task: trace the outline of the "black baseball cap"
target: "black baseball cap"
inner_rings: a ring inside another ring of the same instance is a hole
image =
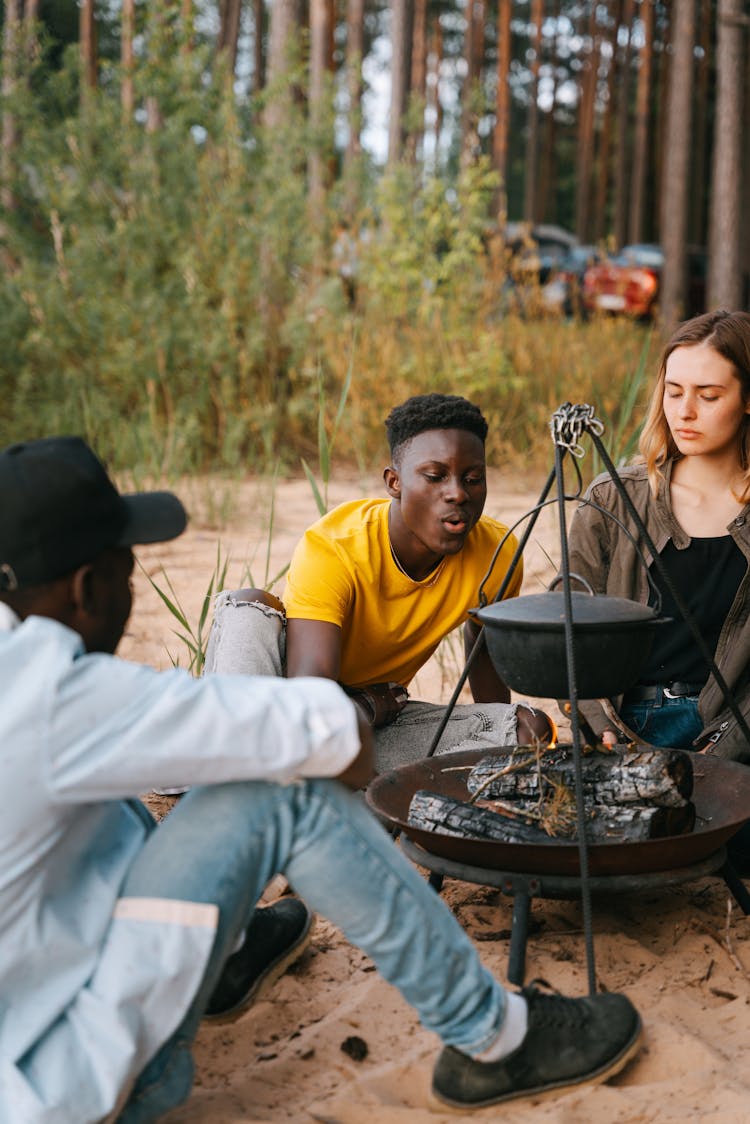
[[[110,547],[168,541],[184,531],[188,518],[182,504],[175,494],[159,491],[121,495],[92,449],[79,437],[61,436],[14,444],[0,451],[0,592],[44,584],[74,570]]]

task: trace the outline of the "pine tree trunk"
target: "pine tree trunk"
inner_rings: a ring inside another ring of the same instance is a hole
[[[428,108],[432,113],[434,124],[433,132],[434,154],[434,167],[437,172],[440,159],[440,143],[443,119],[443,110],[440,94],[440,80],[443,57],[443,45],[442,28],[439,15],[435,15],[430,34],[430,45],[428,51],[428,62],[431,68],[431,79],[428,83],[426,95]]]
[[[524,192],[524,219],[533,224],[537,220],[536,207],[538,168],[538,125],[539,117],[538,98],[539,76],[541,60],[542,34],[542,25],[544,10],[542,0],[532,0],[531,9],[531,19],[533,31],[532,44],[532,58],[530,66],[531,77],[527,113],[527,132]]]
[[[556,215],[550,204],[554,191],[555,181],[557,126],[555,111],[557,103],[559,59],[558,34],[553,37],[552,52],[552,75],[551,104],[541,131],[543,140],[540,164],[539,187],[537,198],[537,212],[541,221],[555,221]],[[560,16],[560,0],[555,0],[552,15],[554,24],[557,28]]]
[[[639,242],[644,240],[645,195],[648,158],[649,125],[653,63],[654,10],[655,0],[641,0],[641,18],[644,38],[640,53],[636,97],[636,106],[629,225],[629,242]]]
[[[741,271],[741,221],[740,216],[742,181],[742,171],[743,45],[744,29],[741,24],[742,0],[718,0],[717,61],[717,94],[711,194],[709,253],[708,306],[735,309],[742,307],[743,291]]]
[[[465,166],[475,161],[479,148],[478,123],[481,97],[481,65],[484,48],[484,0],[467,0],[466,11],[466,23],[464,45],[464,58],[466,66],[466,75],[462,92],[461,133],[461,165]]]
[[[423,145],[424,129],[424,111],[426,95],[427,47],[427,0],[414,0],[414,14],[411,71],[411,93],[415,103],[422,107],[422,127],[412,128],[407,139],[407,157],[412,161],[416,160],[419,152]]]
[[[18,79],[18,53],[20,49],[21,14],[21,0],[5,0],[3,37],[2,80],[2,96],[4,100],[11,98],[15,92]],[[18,136],[17,121],[12,109],[7,108],[7,101],[2,116],[2,163],[0,179],[0,201],[4,210],[13,211],[17,204],[13,187]]]
[[[589,11],[588,46],[584,59],[579,88],[576,201],[576,235],[583,241],[588,241],[591,179],[594,133],[594,115],[600,51],[600,38],[596,26],[596,4],[591,0]]]
[[[309,94],[309,117],[311,140],[308,162],[308,183],[311,214],[316,225],[322,214],[325,195],[325,173],[326,169],[325,142],[322,132],[326,114],[326,78],[330,30],[329,26],[330,10],[328,0],[310,0],[310,61]]]
[[[85,89],[95,89],[97,85],[97,57],[95,11],[95,0],[81,0],[79,18],[81,70],[83,93]]]
[[[135,105],[134,98],[134,57],[133,40],[135,28],[135,0],[122,0],[121,25],[121,106],[123,122],[127,124],[132,122]]]
[[[221,0],[219,7],[220,15],[220,25],[217,46],[220,51],[225,51],[229,62],[230,73],[234,75],[236,68],[239,34],[241,18],[241,0]]]
[[[274,89],[266,105],[264,116],[264,123],[272,135],[283,130],[291,95],[286,79],[289,73],[293,51],[299,35],[300,5],[299,0],[275,0],[270,9],[270,19],[267,76],[267,84]]]
[[[624,0],[622,25],[627,33],[626,43],[620,42],[618,50],[617,132],[617,143],[615,153],[615,187],[614,230],[616,245],[620,249],[627,241],[628,213],[628,180],[627,171],[630,164],[629,133],[630,80],[632,56],[632,28],[634,16],[634,0]]]
[[[343,163],[343,175],[345,184],[346,210],[350,218],[356,209],[359,197],[359,173],[362,149],[361,144],[363,81],[362,76],[362,65],[364,49],[364,0],[346,0],[346,42],[345,65],[346,73],[348,138]]]
[[[262,91],[265,85],[265,62],[264,45],[265,23],[264,15],[265,11],[264,0],[253,0],[253,60],[252,93],[255,97]]]
[[[687,290],[687,227],[692,115],[693,71],[693,54],[695,35],[695,0],[674,0],[672,45],[673,51],[670,68],[666,126],[667,143],[665,150],[661,196],[661,239],[665,257],[661,285],[660,314],[664,333],[669,334],[685,314]]]
[[[606,99],[600,123],[599,136],[598,169],[593,228],[595,241],[601,241],[605,233],[607,202],[610,179],[612,125],[613,111],[615,103],[615,82],[619,83],[622,79],[621,71],[622,61],[618,51],[618,37],[622,19],[622,0],[613,0],[610,4],[610,16],[612,24],[612,32],[610,41],[611,53],[607,75]]]
[[[392,165],[400,160],[403,153],[404,131],[404,121],[410,84],[411,53],[413,30],[413,0],[393,0],[392,11],[392,36],[391,91],[388,142],[388,164]]]
[[[712,0],[700,0],[700,34],[701,54],[695,61],[696,77],[695,117],[692,168],[692,181],[689,223],[689,241],[702,245],[707,244],[706,223],[706,199],[710,173],[706,160],[709,98],[709,79],[713,75],[712,14]]]
[[[511,8],[512,0],[498,0],[497,47],[497,78],[495,124],[493,136],[493,165],[500,178],[500,185],[495,203],[495,210],[501,224],[507,220],[508,201],[507,186],[509,159],[508,159],[510,116],[510,89],[509,85],[511,53]]]

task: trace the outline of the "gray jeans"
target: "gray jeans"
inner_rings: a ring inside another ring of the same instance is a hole
[[[284,615],[269,606],[241,599],[231,591],[223,591],[215,598],[213,622],[206,651],[205,673],[264,675],[284,676],[286,639]],[[446,708],[442,705],[410,700],[392,724],[375,730],[375,760],[377,771],[382,772],[426,757]],[[455,705],[442,736],[437,752],[441,754],[458,750],[491,748],[503,745],[515,745],[517,741],[517,704],[485,703]]]

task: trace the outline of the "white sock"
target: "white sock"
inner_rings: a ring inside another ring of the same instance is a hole
[[[527,1032],[528,1018],[528,1007],[526,999],[521,995],[516,993],[506,992],[506,1013],[500,1032],[494,1041],[480,1054],[475,1056],[474,1060],[486,1063],[499,1061],[517,1049],[521,1044]]]

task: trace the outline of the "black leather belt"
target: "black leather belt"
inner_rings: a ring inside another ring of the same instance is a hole
[[[670,684],[660,685],[637,685],[626,691],[623,697],[623,703],[635,703],[652,701],[662,696],[669,698],[693,697],[699,695],[705,684],[699,683],[689,683],[676,681]]]

